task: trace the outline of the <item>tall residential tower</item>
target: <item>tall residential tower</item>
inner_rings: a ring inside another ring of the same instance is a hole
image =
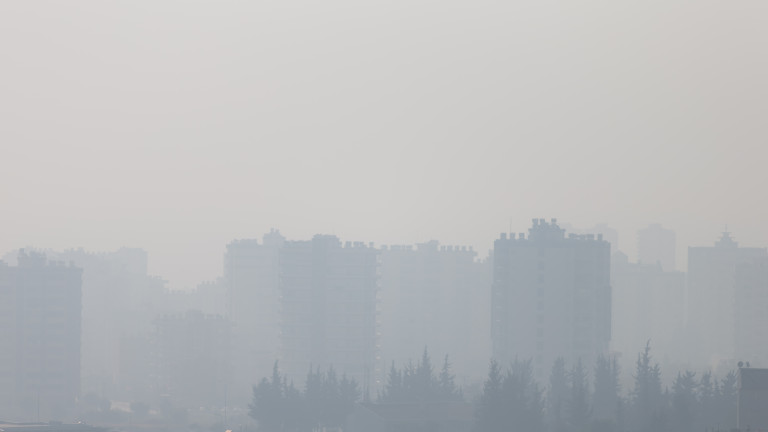
[[[48,262],[45,255],[20,251],[17,268],[0,263],[0,418],[11,420],[32,421],[66,420],[70,417],[80,390],[81,312],[81,269],[57,262]]]
[[[281,366],[289,378],[298,383],[303,381],[311,367],[325,369],[333,367],[339,375],[345,374],[364,386],[372,387],[377,371],[376,323],[378,249],[360,242],[342,244],[337,237],[328,235],[316,235],[311,241],[287,241],[280,252],[281,333],[282,351]]]
[[[482,379],[487,372],[487,365],[490,352],[490,266],[487,260],[481,261],[476,259],[476,253],[472,248],[455,246],[441,246],[436,240],[414,246],[399,246],[381,247],[381,288],[380,303],[381,355],[388,368],[393,361],[399,368],[407,365],[409,361],[416,361],[426,347],[437,362],[442,361],[444,355],[448,355],[452,368],[460,382]]]
[[[611,332],[610,245],[599,235],[565,235],[565,230],[559,227],[555,219],[548,223],[542,219],[534,219],[527,238],[522,233],[517,237],[504,234],[495,241],[492,298],[492,333],[494,358],[504,364],[516,359],[532,360],[535,374],[540,379],[545,379],[555,359],[561,356],[571,363],[579,359],[586,365],[591,365],[596,356],[607,351]]]
[[[713,247],[688,247],[688,304],[687,325],[690,360],[695,363],[704,363],[710,366],[716,366],[719,362],[735,360],[736,350],[735,341],[738,306],[745,297],[736,297],[737,268],[766,258],[768,254],[765,248],[750,248],[740,247],[726,231]],[[741,292],[747,294],[748,280],[738,281],[746,289]]]

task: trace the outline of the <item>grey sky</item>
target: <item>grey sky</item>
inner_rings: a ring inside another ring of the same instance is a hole
[[[224,245],[232,239],[257,236],[275,226],[290,238],[306,238],[317,232],[336,234],[345,239],[391,244],[438,239],[445,243],[471,244],[485,253],[501,230],[526,231],[532,217],[554,217],[578,227],[605,221],[620,231],[622,249],[635,256],[634,230],[656,221],[676,230],[680,256],[685,246],[711,244],[726,223],[744,245],[768,246],[768,208],[765,202],[768,77],[768,1],[556,1],[357,1],[303,2],[99,1],[43,2],[7,1],[0,3],[0,197],[0,252],[26,246],[111,250],[124,245],[146,248],[150,254],[150,270],[169,279],[172,287],[187,287],[220,274]]]

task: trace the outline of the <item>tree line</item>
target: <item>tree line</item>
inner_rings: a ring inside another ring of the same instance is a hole
[[[679,372],[670,387],[662,386],[660,365],[653,360],[649,343],[636,357],[633,387],[623,392],[619,378],[621,369],[616,357],[599,356],[591,369],[578,360],[569,366],[562,357],[555,361],[545,386],[535,380],[531,360],[516,360],[505,368],[492,360],[480,395],[473,401],[475,414],[474,432],[665,432],[728,431],[734,429],[736,422],[737,374],[733,370],[718,380],[708,371],[699,375],[691,371]],[[371,402],[368,395],[363,395],[357,382],[343,375],[339,378],[333,368],[323,371],[310,369],[302,391],[280,374],[276,362],[271,378],[265,378],[253,388],[253,398],[249,413],[258,423],[259,430],[265,432],[305,432],[322,428],[343,428],[356,403],[364,396],[366,401]],[[415,404],[465,401],[462,389],[456,385],[447,355],[438,373],[433,366],[426,348],[420,360],[398,368],[392,363],[384,387],[379,391],[376,404]]]
[[[511,430],[534,432],[661,432],[726,431],[734,429],[736,422],[737,375],[734,370],[717,380],[709,371],[698,375],[691,371],[679,372],[670,388],[662,386],[661,369],[651,356],[650,344],[638,354],[635,366],[633,387],[623,396],[619,380],[620,367],[616,359],[603,356],[598,357],[593,369],[593,378],[590,383],[589,372],[579,360],[568,368],[563,358],[556,359],[551,370],[548,384],[544,388],[534,378],[530,361],[516,360],[505,370],[496,362],[492,362],[480,396],[475,405],[475,432],[507,432]]]
[[[452,373],[448,356],[445,356],[442,368],[439,374],[435,374],[430,357],[426,347],[421,358],[415,365],[411,362],[401,368],[396,368],[393,361],[390,369],[385,387],[378,396],[378,403],[424,403],[464,401],[462,391],[455,383],[455,377]]]
[[[347,418],[363,395],[357,382],[342,375],[340,379],[332,367],[324,372],[317,369],[310,369],[302,392],[280,372],[277,361],[274,365],[271,378],[265,378],[253,387],[253,396],[248,415],[257,421],[259,432],[306,432],[322,428],[344,428]],[[392,364],[385,387],[378,394],[377,403],[424,403],[464,401],[462,391],[455,383],[455,377],[452,373],[448,356],[444,358],[442,369],[436,374],[426,347],[423,354],[416,364],[410,363],[401,368],[397,368]]]
[[[323,372],[318,369],[309,370],[303,391],[298,390],[293,383],[288,381],[285,376],[279,373],[278,363],[275,362],[271,379],[264,378],[253,389],[253,398],[249,408],[249,415],[256,420],[260,431],[267,432],[303,432],[316,430],[322,427],[331,428],[344,428],[347,416],[353,412],[355,402],[359,400],[361,393],[358,382],[343,375],[339,378],[332,367]]]

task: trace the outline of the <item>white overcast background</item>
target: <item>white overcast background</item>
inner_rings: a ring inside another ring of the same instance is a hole
[[[437,239],[444,243],[473,245],[484,257],[501,231],[525,232],[533,217],[555,218],[583,229],[604,221],[619,230],[621,249],[635,256],[635,231],[654,221],[678,231],[678,265],[684,269],[685,246],[712,244],[726,225],[744,246],[768,246],[768,172],[768,4],[765,0],[531,1],[10,1],[0,4],[0,254],[22,247],[109,251],[124,246],[146,248],[150,257],[150,272],[168,279],[171,288],[188,288],[221,274],[224,247],[232,239],[258,236],[277,227],[290,239],[305,239],[316,233],[336,234],[344,240],[399,244]]]

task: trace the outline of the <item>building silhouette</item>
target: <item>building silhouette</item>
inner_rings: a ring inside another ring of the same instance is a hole
[[[768,411],[765,406],[768,406],[768,369],[762,368],[752,368],[748,367],[739,367],[738,386],[737,413],[737,430],[742,431],[763,431],[768,429]]]
[[[756,259],[764,259],[768,253],[765,248],[741,248],[728,232],[724,232],[719,240],[712,247],[688,247],[688,303],[687,326],[690,359],[695,365],[703,362],[712,367],[723,361],[735,361],[735,352],[736,316],[739,312],[736,308],[736,270],[738,266],[751,263]]]
[[[637,232],[638,262],[642,264],[659,264],[664,271],[674,271],[676,268],[676,233],[672,230],[663,228],[660,224],[652,224],[647,227]]]
[[[0,418],[20,421],[65,420],[70,417],[80,390],[81,308],[81,269],[55,261],[48,261],[45,255],[21,250],[18,256],[18,266],[12,267],[0,262]]]
[[[121,357],[123,337],[146,334],[152,330],[152,320],[163,311],[165,283],[161,278],[149,275],[147,271],[148,254],[145,250],[134,248],[121,248],[110,252],[93,252],[81,249],[71,249],[60,252],[47,252],[49,256],[65,262],[71,262],[82,270],[82,328],[81,389],[83,394],[94,393],[110,398],[126,399],[132,396],[125,391],[129,387],[136,386],[134,382],[121,380],[121,368],[126,366]]]
[[[333,367],[339,375],[344,374],[366,387],[372,386],[378,373],[376,337],[376,311],[378,284],[378,249],[360,242],[342,244],[336,236],[316,235],[311,241],[287,241],[280,252],[281,336],[282,348],[281,367],[289,378],[296,382],[302,382],[311,368],[327,369]]]
[[[565,235],[565,230],[559,227],[555,219],[548,223],[542,219],[534,219],[527,238],[522,233],[518,236],[502,234],[494,243],[494,258],[492,300],[492,323],[493,357],[504,365],[515,359],[532,360],[536,377],[542,380],[546,378],[555,359],[562,355],[569,363],[580,359],[586,364],[592,364],[596,356],[607,351],[611,332],[610,245],[599,235]]]
[[[580,228],[564,222],[559,222],[558,225],[563,229],[570,234],[587,235],[591,234],[595,236],[602,235],[602,239],[610,243],[612,253],[619,250],[619,238],[618,231],[610,226],[606,223],[599,223],[589,228]]]
[[[735,308],[734,319],[735,332],[734,336],[735,348],[735,358],[748,361],[755,366],[764,367],[768,366],[768,339],[764,331],[768,328],[768,255],[753,258],[749,261],[736,264],[734,282]]]
[[[478,261],[476,252],[468,247],[440,246],[436,240],[414,246],[390,246],[381,248],[380,339],[382,358],[387,367],[393,362],[399,367],[418,360],[426,346],[438,363],[445,354],[449,355],[452,368],[459,379],[482,379],[486,373],[490,349],[490,267],[488,261]]]
[[[220,407],[226,405],[228,385],[230,381],[230,322],[220,315],[206,315],[199,311],[189,311],[183,314],[161,315],[155,321],[155,331],[153,335],[153,377],[156,383],[158,394],[165,395],[173,405],[185,407]]]
[[[227,315],[232,324],[232,360],[233,376],[238,378],[231,383],[229,390],[231,399],[235,402],[247,403],[252,395],[251,386],[270,374],[274,363],[280,357],[280,322],[279,255],[285,239],[278,231],[272,230],[263,236],[261,243],[256,239],[236,240],[227,245],[224,261],[224,282],[226,289],[226,298]]]
[[[612,301],[612,351],[623,354],[624,358],[631,359],[650,339],[654,350],[666,357],[678,359],[684,357],[680,349],[684,346],[685,330],[685,273],[676,271],[665,271],[659,262],[652,264],[629,262],[626,255],[620,252],[612,254],[611,271]]]

